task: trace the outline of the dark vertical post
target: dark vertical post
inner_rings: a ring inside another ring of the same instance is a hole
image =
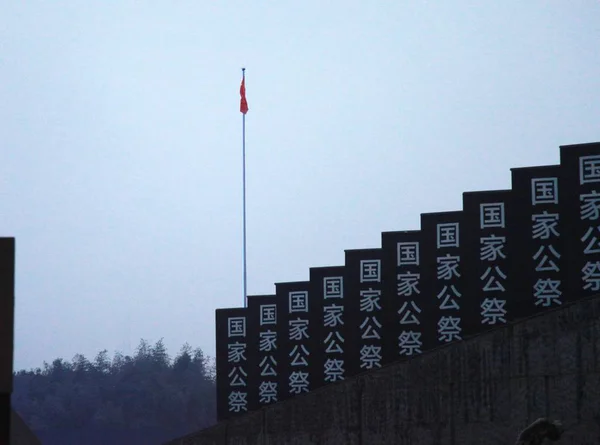
[[[15,238],[0,238],[0,353],[0,444],[10,444],[11,398],[13,379],[14,322],[14,282],[15,260]]]

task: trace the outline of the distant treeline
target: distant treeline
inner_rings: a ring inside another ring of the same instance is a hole
[[[46,445],[96,444],[131,445],[142,444],[146,445],[159,444],[171,438],[190,433],[211,425],[216,421],[215,373],[214,364],[200,349],[192,349],[187,343],[172,361],[161,339],[153,346],[142,340],[133,356],[125,356],[119,353],[110,358],[106,350],[102,351],[91,361],[78,353],[71,362],[58,358],[50,364],[44,363],[43,368],[16,372],[14,376],[13,407]]]

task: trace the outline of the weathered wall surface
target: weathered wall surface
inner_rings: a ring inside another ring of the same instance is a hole
[[[593,298],[430,352],[412,360],[395,364],[260,410],[189,436],[172,441],[168,445],[290,445],[294,444],[349,445],[375,444],[412,445],[446,444],[475,445],[514,444],[518,431],[538,417],[548,417],[561,420],[568,429],[559,444],[600,444],[600,298]]]

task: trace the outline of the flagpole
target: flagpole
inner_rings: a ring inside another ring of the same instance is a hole
[[[247,250],[246,243],[246,161],[245,138],[245,117],[246,113],[242,113],[242,137],[243,171],[243,287],[244,307],[247,307],[247,261],[246,254]],[[245,83],[245,68],[242,68],[243,80]]]

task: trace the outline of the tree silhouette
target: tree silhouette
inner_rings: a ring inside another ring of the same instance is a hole
[[[173,437],[195,431],[213,424],[216,419],[215,380],[214,361],[204,355],[202,349],[193,349],[189,344],[185,343],[172,361],[162,339],[151,345],[142,338],[132,358],[116,351],[111,360],[107,350],[101,350],[91,362],[84,355],[76,354],[71,362],[58,358],[50,364],[44,362],[42,368],[17,371],[14,376],[13,406],[26,422],[46,444],[105,443],[149,444],[160,443]]]

